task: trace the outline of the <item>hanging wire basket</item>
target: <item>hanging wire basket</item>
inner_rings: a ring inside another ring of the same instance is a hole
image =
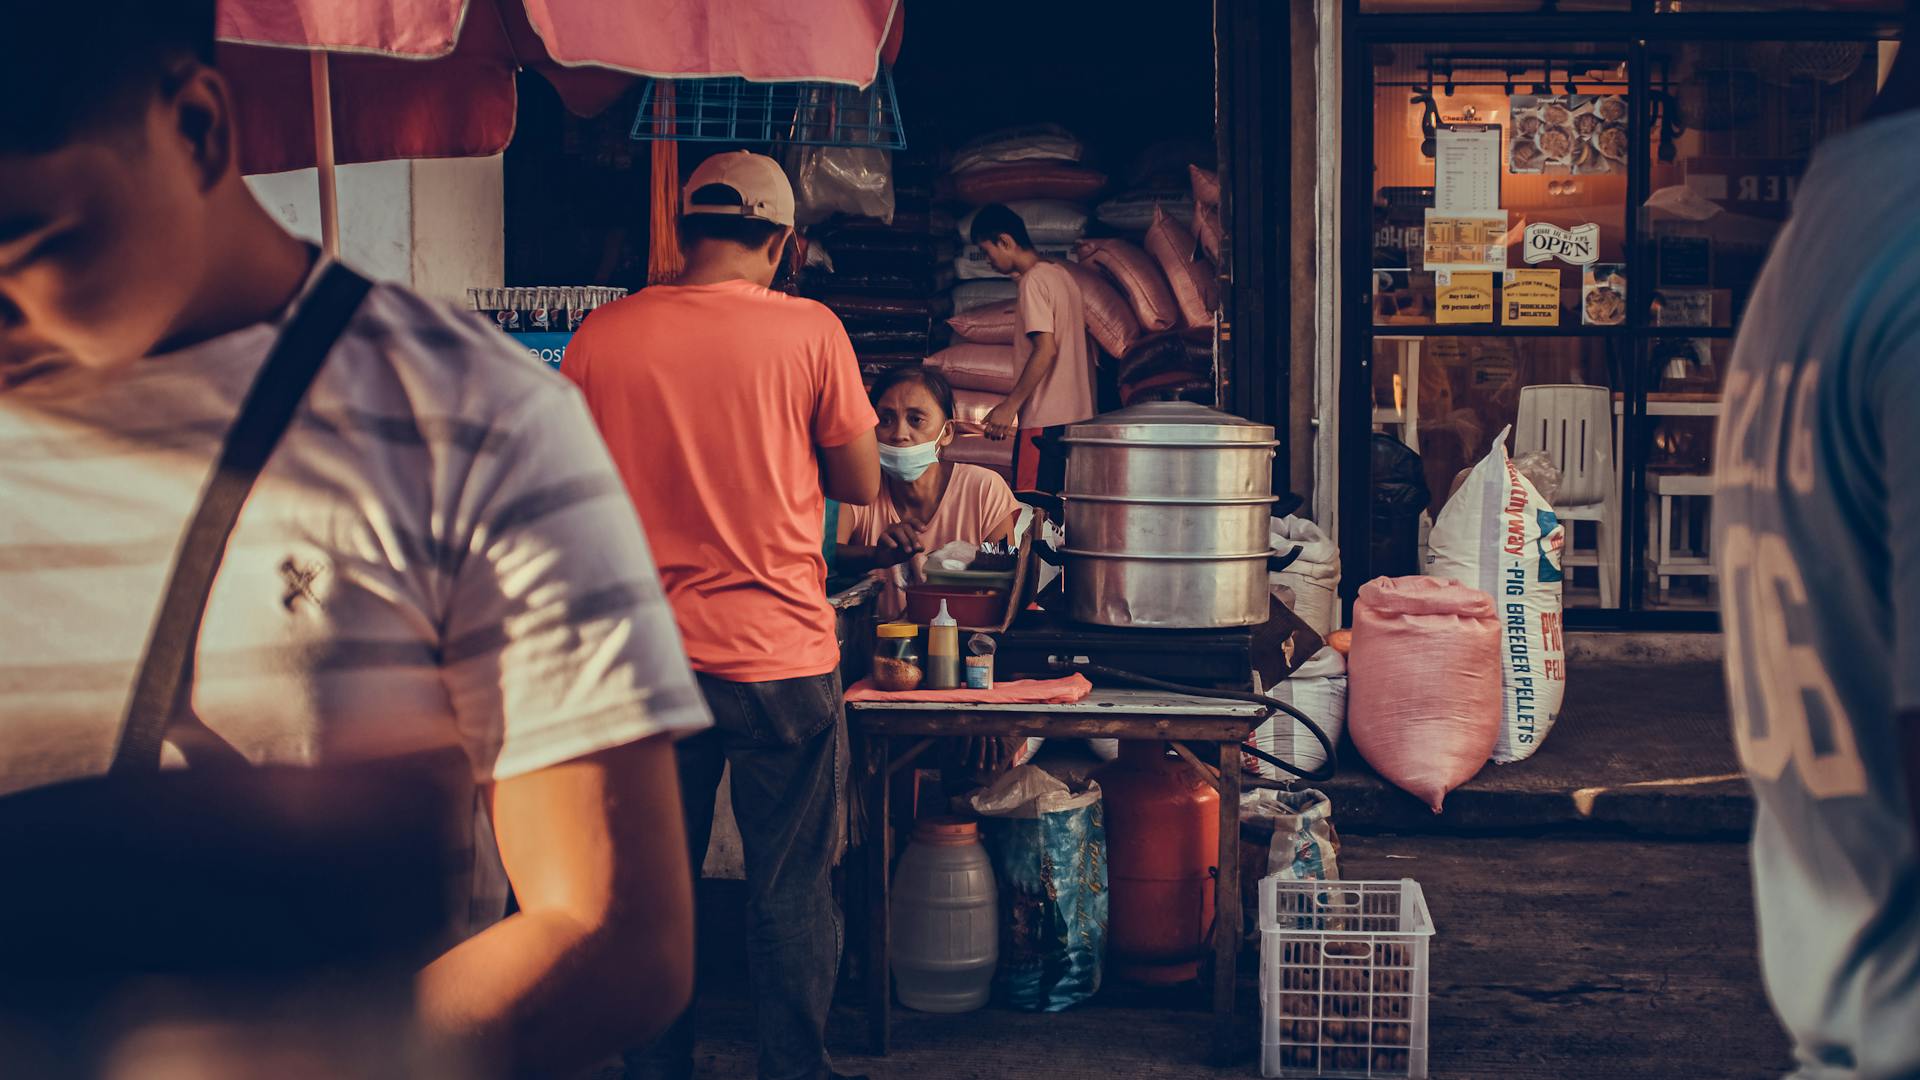
[[[860,147],[895,150],[907,148],[891,72],[882,65],[873,84],[865,89],[835,84],[795,82],[760,83],[732,77],[670,80],[648,79],[630,135],[635,141],[660,141]]]
[[[1802,79],[1828,84],[1839,84],[1851,77],[1859,68],[1866,54],[1866,45],[1859,42],[1754,42],[1747,49],[1755,71],[1763,80],[1776,85],[1791,85]]]

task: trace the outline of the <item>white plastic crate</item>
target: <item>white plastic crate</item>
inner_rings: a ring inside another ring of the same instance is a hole
[[[1404,1078],[1422,1080],[1428,1076],[1429,937],[1435,932],[1420,885],[1413,880],[1304,882],[1268,877],[1260,882],[1262,1077]]]

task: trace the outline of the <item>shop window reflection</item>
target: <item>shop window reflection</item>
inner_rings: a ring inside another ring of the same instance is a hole
[[[1721,414],[1721,384],[1737,330],[1772,242],[1786,223],[1799,180],[1818,145],[1860,123],[1892,58],[1892,50],[1874,42],[1758,42],[1682,42],[1654,47],[1649,58],[1665,72],[1649,130],[1650,194],[1642,210],[1643,264],[1653,275],[1647,323],[1644,420],[1636,433],[1645,526],[1638,566],[1644,607],[1656,610],[1712,610],[1717,598],[1711,563],[1713,446]],[[1715,0],[1717,10],[1763,6],[1746,0]]]
[[[1799,179],[1817,144],[1858,124],[1874,96],[1887,56],[1871,42],[1761,42],[1694,42],[1656,47],[1652,60],[1665,72],[1654,99],[1655,122],[1650,129],[1650,194],[1642,209],[1656,296],[1649,320],[1657,328],[1736,327],[1772,242],[1786,220]]]
[[[1429,516],[1436,517],[1444,510],[1457,478],[1487,453],[1496,435],[1519,419],[1523,392],[1528,386],[1565,385],[1614,387],[1625,340],[1599,337],[1399,336],[1383,333],[1375,336],[1372,360],[1374,429],[1399,439],[1417,451],[1431,498]],[[1597,569],[1586,565],[1570,571],[1566,602],[1570,606],[1601,606]],[[1575,524],[1577,549],[1591,552],[1597,545],[1597,533],[1591,521]],[[1601,431],[1612,462],[1616,430]],[[1608,505],[1619,505],[1617,490]],[[1609,484],[1619,484],[1617,469]]]

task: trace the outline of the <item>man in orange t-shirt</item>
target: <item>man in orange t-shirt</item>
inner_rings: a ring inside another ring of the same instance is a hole
[[[581,387],[646,531],[691,662],[715,720],[715,727],[677,745],[692,866],[704,864],[723,766],[731,765],[733,806],[743,842],[749,890],[748,934],[762,1076],[766,1080],[833,1077],[823,1041],[842,939],[828,876],[840,834],[835,778],[842,713],[834,614],[825,596],[824,498],[864,506],[879,490],[876,423],[845,328],[824,305],[769,290],[794,226],[794,196],[784,172],[770,158],[739,151],[710,157],[687,182],[681,227],[688,267],[680,279],[595,311],[569,343],[562,371]],[[653,1055],[674,1075],[692,1075],[691,1010]]]

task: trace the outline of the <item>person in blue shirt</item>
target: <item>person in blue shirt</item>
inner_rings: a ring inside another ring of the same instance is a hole
[[[1727,637],[1729,687],[1738,747],[1758,804],[1752,851],[1762,963],[1773,1005],[1795,1042],[1795,1077],[1810,1079],[1920,1077],[1920,801],[1920,353],[1920,56],[1904,48],[1864,125],[1818,148],[1747,309],[1726,382],[1717,453],[1715,547]],[[1920,29],[1920,0],[1910,0],[1905,37]]]

